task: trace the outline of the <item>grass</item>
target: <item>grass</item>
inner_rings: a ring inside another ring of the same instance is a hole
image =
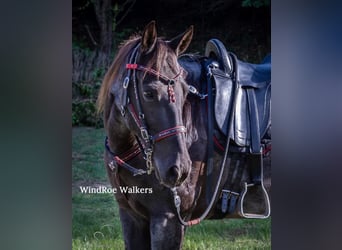
[[[72,149],[72,164],[73,186],[72,209],[72,248],[75,250],[124,249],[121,226],[118,211],[118,206],[112,194],[82,194],[79,190],[80,184],[85,186],[97,184],[108,185],[106,173],[103,163],[104,137],[105,135],[103,129],[85,128],[73,128]],[[215,220],[211,221],[207,220],[196,226],[188,228],[183,246],[183,250],[230,250],[241,249],[246,250],[253,249],[271,249],[271,219],[259,220],[225,219],[227,220]]]
[[[85,127],[79,127],[73,128],[72,139],[72,172],[73,182],[78,181],[82,181],[99,182],[107,181],[107,178],[103,162],[104,142],[105,134],[103,129],[97,129]]]

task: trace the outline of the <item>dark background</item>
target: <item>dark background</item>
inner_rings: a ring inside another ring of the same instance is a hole
[[[193,39],[187,51],[189,53],[198,53],[203,55],[207,41],[212,38],[216,38],[222,41],[228,50],[235,53],[241,60],[257,63],[261,61],[267,54],[271,53],[271,8],[269,0],[220,0],[216,1],[204,0],[193,1],[175,0],[100,0],[93,1],[87,0],[74,0],[72,8],[73,84],[72,122],[73,126],[92,126],[99,127],[103,126],[101,117],[96,116],[96,99],[104,74],[113,60],[119,45],[132,35],[139,34],[151,20],[156,20],[158,35],[170,39],[186,30],[190,25],[194,25],[194,34]]]
[[[182,32],[190,25],[195,25],[195,31],[192,44],[189,49],[190,52],[203,52],[206,42],[211,38],[217,38],[223,41],[229,50],[233,51],[239,55],[242,59],[257,62],[261,61],[265,54],[270,53],[271,39],[271,9],[270,2],[266,0],[221,0],[217,1],[203,0],[192,1],[180,0],[138,0],[112,1],[100,0],[101,7],[105,5],[105,2],[109,2],[105,9],[107,17],[106,21],[111,22],[107,19],[111,19],[113,35],[112,40],[112,44],[113,50],[124,39],[126,39],[133,33],[141,31],[147,23],[153,20],[157,21],[159,35],[170,38]],[[75,45],[82,46],[93,50],[101,47],[101,24],[98,19],[99,11],[96,11],[96,4],[89,0],[73,0],[73,41]]]

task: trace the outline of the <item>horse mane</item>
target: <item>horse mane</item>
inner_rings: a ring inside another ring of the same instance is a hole
[[[113,85],[113,80],[119,75],[121,66],[125,61],[134,46],[140,41],[141,37],[139,36],[132,36],[127,40],[120,44],[118,53],[117,54],[113,62],[107,71],[102,82],[101,88],[100,88],[98,96],[96,106],[97,104],[97,112],[100,113],[104,111],[104,108],[106,103],[110,96],[110,91],[112,83]]]
[[[190,101],[186,99],[183,108],[183,115],[182,120],[183,118],[183,124],[186,128],[187,130],[186,139],[186,143],[188,148],[190,147],[192,143],[198,140],[198,133],[194,125],[194,119],[192,115],[192,106]]]

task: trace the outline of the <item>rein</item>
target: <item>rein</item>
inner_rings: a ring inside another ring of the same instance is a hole
[[[180,214],[180,210],[181,200],[177,192],[176,188],[172,188],[170,189],[172,193],[174,198],[174,202],[176,209],[179,222],[184,226],[189,227],[198,224],[207,217],[215,202],[222,179],[226,163],[228,156],[230,141],[227,139],[226,143],[223,156],[221,163],[220,170],[216,183],[215,189],[213,194],[211,195],[210,200],[206,197],[209,204],[206,209],[201,216],[195,219],[188,221],[184,221]],[[213,171],[213,138],[212,134],[213,126],[213,116],[212,112],[208,112],[208,148],[207,171]],[[211,69],[217,67],[217,64],[212,62],[206,66],[207,73],[208,91],[208,111],[212,109],[213,105],[211,100],[211,87],[212,89],[211,81],[212,73]],[[231,115],[228,122],[229,126],[231,126],[233,120]],[[210,192],[210,188],[207,187],[207,192]],[[234,101],[233,105],[235,105],[235,97]]]

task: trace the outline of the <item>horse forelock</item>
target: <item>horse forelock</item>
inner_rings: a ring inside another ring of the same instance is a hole
[[[180,70],[179,63],[178,65],[177,57],[175,53],[167,44],[162,38],[158,38],[154,49],[146,65],[144,65],[148,68],[152,68],[158,72],[170,77],[177,74]],[[144,77],[146,76],[146,72],[145,71]],[[165,73],[164,69],[166,69]]]

